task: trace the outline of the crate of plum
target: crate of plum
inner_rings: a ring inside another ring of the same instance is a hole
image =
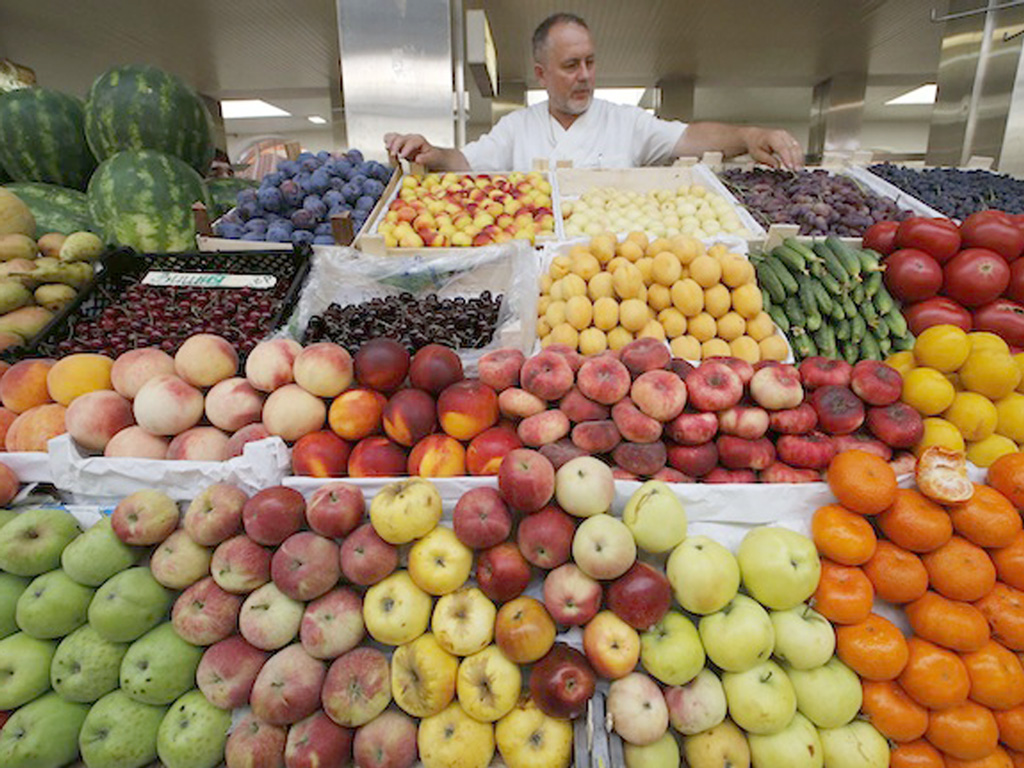
[[[299,245],[280,251],[242,251],[234,253],[184,253],[140,255],[129,249],[116,250],[106,256],[93,284],[49,324],[31,346],[18,350],[21,357],[59,357],[82,352],[100,353],[113,357],[136,348],[157,347],[171,354],[193,333],[214,333],[226,338],[243,356],[286,319],[293,308],[310,267],[310,246]]]
[[[973,213],[994,209],[1014,215],[1024,214],[1024,180],[982,169],[967,169],[940,167],[932,168],[912,168],[889,163],[870,165],[867,170],[870,174],[919,199],[938,212],[935,216],[943,216],[962,221]]]
[[[275,171],[264,176],[258,188],[238,191],[236,206],[214,222],[207,233],[198,236],[199,250],[204,251],[262,250],[271,247],[289,247],[294,244],[310,244],[316,250],[351,244],[370,226],[382,205],[397,185],[401,176],[394,168],[373,160],[367,161],[359,150],[335,156],[325,151],[315,154],[303,151],[295,160],[282,160]],[[345,235],[345,218],[350,224],[351,230]]]

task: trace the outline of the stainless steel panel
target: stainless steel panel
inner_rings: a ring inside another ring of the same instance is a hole
[[[1022,47],[1018,60],[1006,122],[1002,147],[998,159],[998,167],[1000,171],[1020,176],[1024,174],[1024,47]]]
[[[1019,116],[1015,130],[1010,119],[1024,42],[1024,36],[1012,37],[1012,33],[1018,31],[1024,23],[1024,7],[1016,7],[994,13],[986,72],[978,103],[977,124],[971,154],[996,158],[998,167],[1004,171],[1002,159],[1008,143],[1021,143]],[[1017,103],[1018,115],[1024,109],[1024,105]]]
[[[432,144],[451,147],[454,143],[452,46],[451,13],[449,0],[336,0],[339,31],[347,136],[350,145],[362,148],[372,156],[384,157],[382,137],[388,131],[423,134]]]
[[[658,87],[661,92],[660,101],[657,111],[657,115],[662,118],[689,121],[694,118],[694,108],[695,82],[693,78],[668,78],[658,81]]]
[[[860,135],[863,118],[867,77],[865,72],[840,73],[814,87],[811,111],[811,127],[809,135],[808,152],[812,159],[818,159],[826,152],[852,152],[860,148]]]

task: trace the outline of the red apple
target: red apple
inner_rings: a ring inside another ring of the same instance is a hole
[[[306,510],[306,517],[310,528],[321,535],[330,538],[343,538],[355,529],[362,521],[365,511],[365,499],[361,489],[351,484],[342,482],[331,482],[317,489],[310,498]]]
[[[508,601],[520,595],[526,588],[532,576],[530,566],[516,545],[508,542],[496,546],[482,552],[477,559],[476,579],[480,588],[489,599],[500,603]]]
[[[524,557],[535,566],[546,569],[553,569],[568,561],[576,526],[575,519],[552,504],[539,512],[523,519],[519,524],[517,532],[517,542]]]
[[[472,489],[463,494],[457,503],[453,512],[453,527],[456,535],[463,544],[474,549],[485,549],[496,545],[508,538],[512,525],[512,519],[507,506],[497,490],[489,487],[482,487]]]
[[[383,540],[376,532],[371,523],[365,523],[352,532],[343,542],[340,549],[340,564],[342,573],[351,583],[362,586],[367,586],[377,583],[394,571],[397,567],[399,558],[397,548]]]
[[[595,692],[596,678],[595,672],[585,656],[567,644],[559,642],[554,644],[547,654],[534,664],[530,674],[529,685],[531,697],[541,711],[553,718],[574,718],[586,711],[587,703]]]
[[[263,545],[277,545],[302,528],[305,518],[305,500],[298,491],[282,486],[275,486],[258,492],[245,503],[242,512],[243,523],[245,531],[252,540]]]
[[[637,560],[627,572],[609,584],[606,590],[606,601],[609,609],[635,629],[645,631],[658,622],[670,608],[672,597],[671,585],[663,573],[650,565]]]

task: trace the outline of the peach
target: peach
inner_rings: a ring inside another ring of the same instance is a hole
[[[466,451],[460,442],[449,436],[442,434],[434,434],[420,440],[408,455],[407,470],[410,475],[425,477],[452,477],[466,474]]]
[[[289,442],[297,440],[303,436],[321,429],[326,421],[326,406],[322,400],[306,391],[296,384],[288,384],[270,393],[264,405],[263,414],[263,422],[270,434],[278,436]]]
[[[551,344],[545,350],[562,356],[570,366],[574,374],[579,371],[585,359],[576,349],[565,344]]]
[[[565,414],[558,410],[550,410],[524,419],[518,426],[518,436],[524,445],[535,448],[544,445],[556,442],[569,434],[570,423]]]
[[[25,340],[19,334],[8,331],[0,331],[0,351],[21,346]]]
[[[219,382],[235,376],[238,370],[238,354],[232,345],[224,338],[215,334],[201,333],[189,337],[179,348],[174,357],[175,373],[186,382],[197,387],[210,387]]]
[[[348,475],[353,478],[368,477],[391,477],[405,474],[407,458],[405,452],[402,448],[385,437],[367,437],[354,446],[349,458],[348,467]]]
[[[272,556],[271,550],[262,547],[246,535],[239,535],[228,539],[217,546],[212,556],[210,568],[213,580],[225,591],[235,594],[245,594],[253,591],[269,581]]]
[[[644,414],[629,400],[622,400],[613,407],[611,411],[612,418],[621,435],[625,440],[636,443],[652,443],[660,440],[663,430],[662,423]]]
[[[357,352],[354,358],[355,377],[360,385],[388,394],[398,389],[404,381],[410,366],[410,356],[406,349],[395,340],[384,338],[375,338],[363,344]]]
[[[500,393],[506,389],[517,386],[520,380],[520,371],[525,361],[525,357],[519,349],[505,348],[492,351],[483,355],[478,362],[478,375],[481,381]]]
[[[8,451],[17,452],[46,452],[48,440],[66,432],[65,421],[66,409],[63,405],[51,403],[31,408],[18,416],[11,424],[5,438],[5,443]]]
[[[435,396],[439,394],[446,388],[464,378],[463,367],[458,355],[450,348],[437,344],[430,344],[420,349],[413,357],[409,370],[409,377],[412,387],[425,391]]]
[[[828,385],[816,389],[809,399],[817,415],[820,428],[828,434],[837,435],[849,434],[859,428],[865,420],[865,411],[863,402],[848,386]]]
[[[6,408],[0,407],[0,450],[5,450],[6,435],[11,425],[19,415]]]
[[[274,339],[258,343],[249,354],[245,366],[245,375],[250,384],[256,389],[263,392],[271,392],[293,381],[293,370],[294,360],[302,350],[302,346],[296,341],[289,339]]]
[[[161,436],[178,434],[196,425],[202,417],[204,406],[203,396],[199,391],[176,376],[162,375],[148,380],[138,392],[133,403],[133,410],[136,423],[151,434]]]
[[[355,388],[342,393],[333,402],[329,410],[328,419],[331,429],[340,437],[349,441],[357,441],[381,432],[383,412],[388,400],[383,394],[369,389]]]
[[[836,452],[836,446],[831,437],[820,432],[815,431],[804,435],[783,435],[777,439],[776,448],[779,461],[793,467],[818,470],[827,468]]]
[[[499,409],[502,415],[508,418],[526,418],[545,411],[547,407],[545,402],[536,396],[522,389],[513,387],[502,390],[498,396]]]
[[[691,477],[700,477],[707,474],[718,465],[718,451],[715,442],[707,442],[699,445],[679,445],[675,444],[667,446],[667,460],[671,467]]]
[[[574,445],[589,454],[610,453],[621,441],[621,436],[613,420],[603,420],[579,423],[573,428],[571,438]]]
[[[759,478],[762,483],[784,483],[788,484],[818,482],[822,479],[819,471],[810,469],[800,469],[792,467],[782,462],[777,461],[759,473]]]
[[[162,460],[166,458],[168,447],[168,441],[164,438],[152,435],[138,426],[129,426],[112,436],[104,448],[104,457],[116,457],[154,459]]]
[[[614,450],[612,454],[613,459],[619,467],[638,476],[652,476],[665,467],[667,460],[667,453],[665,444],[660,441],[650,443],[634,443],[624,442],[619,444]]]
[[[583,395],[578,388],[574,386],[559,402],[559,409],[574,423],[604,420],[610,418],[610,410],[607,405],[597,403]]]
[[[588,359],[579,370],[577,385],[581,394],[590,399],[604,405],[615,405],[629,393],[632,381],[629,371],[623,363],[610,357]]]
[[[189,429],[174,437],[169,444],[167,452],[167,460],[212,461],[223,461],[226,457],[226,449],[229,435],[214,427],[201,426]]]
[[[630,397],[640,410],[650,417],[662,422],[672,421],[681,413],[686,404],[687,392],[685,383],[676,374],[666,370],[649,370],[639,375],[633,383],[630,392]]]
[[[717,433],[719,424],[717,415],[711,411],[701,413],[682,413],[665,426],[666,434],[674,441],[683,445],[694,446],[706,443],[713,439]]]
[[[529,513],[538,511],[548,504],[554,495],[555,483],[555,471],[550,461],[537,451],[526,449],[517,449],[508,454],[499,469],[498,479],[499,489],[506,502],[514,509]]]
[[[741,484],[756,483],[758,478],[754,470],[744,469],[733,470],[722,467],[716,467],[702,479],[704,483],[711,484]]]
[[[229,432],[235,432],[244,427],[260,420],[264,402],[264,395],[251,386],[246,379],[239,377],[231,377],[218,382],[207,392],[205,400],[205,414],[210,423],[219,428]]]
[[[437,425],[437,411],[434,398],[422,389],[403,389],[392,395],[383,411],[383,425],[385,434],[395,442],[406,447],[411,447],[428,435],[434,432]]]
[[[0,400],[5,408],[19,414],[29,409],[52,401],[47,388],[47,378],[49,370],[53,367],[55,361],[47,359],[28,359],[16,363],[7,370],[0,379]]]
[[[637,377],[646,372],[659,369],[663,369],[668,365],[671,358],[670,350],[664,343],[652,338],[642,338],[631,342],[620,350],[620,358],[633,377]]]
[[[522,388],[542,399],[548,401],[560,400],[572,387],[574,382],[574,373],[569,363],[559,354],[546,350],[525,361],[520,372],[520,379]]]
[[[134,399],[140,389],[149,379],[163,375],[173,375],[175,371],[174,358],[159,348],[151,347],[128,351],[118,356],[111,369],[111,382],[115,391],[129,399]]]
[[[270,434],[262,423],[258,423],[248,425],[235,432],[229,439],[225,449],[226,458],[233,458],[243,455],[244,451],[244,447],[247,443],[259,441],[270,437]]]
[[[320,430],[303,436],[294,445],[292,451],[292,470],[294,474],[321,478],[345,476],[352,446],[329,430]]]
[[[729,435],[720,435],[716,442],[722,466],[728,469],[739,469],[762,470],[771,465],[776,460],[776,450],[774,444],[767,438],[761,438],[754,440],[747,440]]]
[[[437,407],[440,425],[444,432],[455,439],[469,441],[497,423],[499,417],[498,398],[494,390],[478,380],[465,380],[456,383],[445,389],[438,398]]]
[[[105,355],[90,353],[79,353],[60,359],[51,367],[47,374],[47,387],[51,398],[62,405],[67,406],[77,397],[88,392],[106,389],[111,389],[111,369],[114,361]]]
[[[550,461],[554,469],[556,470],[569,461],[577,457],[589,455],[588,452],[578,447],[568,438],[564,438],[554,443],[548,444],[542,446],[538,449],[541,454]]]
[[[509,426],[500,424],[483,432],[472,440],[466,451],[466,465],[470,475],[497,475],[501,463],[506,455],[511,451],[522,447],[522,443],[517,434],[516,430]]]
[[[769,413],[762,408],[752,406],[738,405],[725,411],[718,413],[719,429],[721,433],[732,435],[746,439],[756,439],[762,437],[767,432],[770,422]]]
[[[812,405],[808,402],[803,402],[795,408],[773,411],[769,414],[770,422],[770,428],[779,434],[789,434],[794,435],[805,434],[813,430],[817,425],[818,420],[817,413]]]
[[[125,428],[134,424],[131,402],[112,390],[99,390],[82,395],[69,406],[66,415],[67,431],[78,444],[90,450],[102,451],[113,436]]]
[[[306,347],[297,355],[293,363],[293,374],[295,382],[308,392],[319,397],[332,398],[340,394],[351,384],[354,374],[352,358],[344,347],[332,342],[319,342]]]

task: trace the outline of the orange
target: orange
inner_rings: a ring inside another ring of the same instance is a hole
[[[1012,764],[1012,768],[1024,768],[1024,752],[1018,752],[1010,750],[1004,750],[1010,759]],[[997,755],[1000,750],[997,750]]]
[[[886,461],[875,455],[859,450],[851,450],[839,454],[832,461],[827,471],[826,478],[830,488],[842,505],[853,512],[866,515],[878,514],[890,507],[895,499],[897,487],[895,472]]]
[[[913,552],[928,552],[947,542],[952,535],[953,527],[948,512],[916,490],[899,488],[894,504],[877,518],[878,527],[890,541]]]
[[[859,568],[836,564],[828,560],[821,560],[821,573],[817,589],[813,597],[815,609],[834,624],[857,624],[866,620],[870,614],[874,597],[874,590],[870,581]]]
[[[932,552],[923,555],[922,560],[928,573],[931,586],[942,595],[951,599],[972,602],[985,596],[992,588],[996,580],[995,567],[987,553],[981,548],[958,536],[953,536],[948,542]]]
[[[947,768],[1016,768],[1017,764],[1005,750],[997,747],[996,749],[984,757],[976,760],[963,760],[947,755],[945,758]]]
[[[957,533],[975,545],[987,548],[1008,546],[1023,529],[1021,516],[1011,502],[997,490],[986,485],[974,484],[974,494],[968,501],[950,505],[950,515],[953,526]]]
[[[864,621],[857,624],[836,627],[836,652],[840,659],[863,679],[869,681],[887,681],[895,679],[902,671],[908,659],[907,643],[901,631],[892,622],[872,612]]]
[[[918,637],[912,637],[907,640],[909,653],[908,662],[898,679],[905,692],[919,705],[932,709],[939,709],[953,706],[967,701],[970,683],[966,667],[961,659],[954,653]]]
[[[992,632],[992,638],[1011,650],[1024,652],[1024,592],[1017,590],[1002,583],[997,583],[987,595],[974,604],[983,613],[989,622]]]
[[[972,350],[966,332],[957,326],[950,324],[943,324],[929,327],[916,338],[913,348],[913,355],[918,365],[930,367],[944,373],[954,372],[961,367]]]
[[[989,641],[985,646],[974,652],[961,655],[971,680],[970,699],[994,710],[1009,710],[1024,703],[1024,667],[1016,655],[995,641]]]
[[[1012,750],[1024,751],[1024,706],[1018,706],[1012,709],[993,712],[999,728],[1000,741]]]
[[[862,568],[864,573],[870,581],[878,597],[891,603],[904,603],[919,599],[928,589],[928,574],[919,557],[915,554],[884,540],[878,542],[875,554]]]
[[[945,768],[945,763],[941,754],[925,740],[919,739],[912,742],[898,744],[890,756],[890,768]]]
[[[820,554],[840,564],[852,566],[859,565],[867,561],[873,555],[877,542],[874,530],[867,519],[836,504],[831,504],[819,508],[812,517],[811,526],[812,537]]]
[[[950,600],[935,592],[929,591],[919,599],[905,606],[904,611],[915,634],[942,647],[957,651],[976,651],[984,647],[989,640],[989,627],[984,615],[979,610],[969,603]]]
[[[987,477],[987,483],[1008,498],[1015,508],[1020,509],[1024,508],[1024,453],[1013,453],[999,458],[988,468]]]
[[[925,738],[934,746],[947,755],[963,760],[977,760],[987,756],[994,752],[998,744],[998,726],[990,710],[971,701],[929,713],[929,723]]]
[[[1024,531],[1021,531],[1008,546],[993,551],[989,553],[995,565],[999,579],[1006,584],[1019,590],[1024,590]]]
[[[912,700],[895,682],[864,680],[862,684],[863,695],[862,712],[882,735],[897,742],[911,742],[922,737],[927,730],[928,722],[928,711]]]

